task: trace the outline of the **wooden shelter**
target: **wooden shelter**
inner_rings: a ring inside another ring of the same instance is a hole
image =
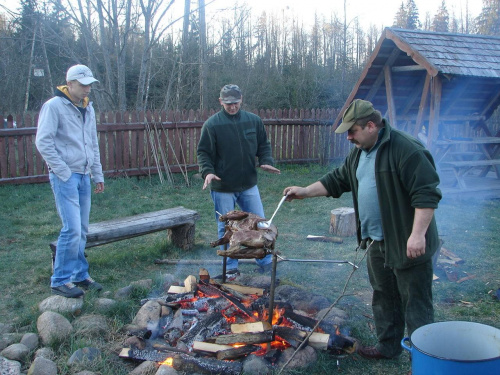
[[[482,159],[495,160],[500,148],[500,131],[496,129],[489,129],[486,123],[500,103],[500,38],[491,36],[432,32],[391,28],[385,28],[360,77],[335,121],[334,126],[338,125],[345,110],[352,101],[357,98],[371,101],[378,110],[388,119],[392,126],[406,131],[424,140],[433,152],[439,152],[440,141],[473,136],[477,143],[476,137],[491,138]],[[487,168],[498,168],[493,161]],[[500,171],[496,171],[500,179]]]

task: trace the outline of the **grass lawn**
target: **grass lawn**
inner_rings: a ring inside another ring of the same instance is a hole
[[[197,275],[200,266],[155,265],[154,259],[219,259],[208,243],[216,239],[216,227],[213,216],[213,207],[208,191],[201,191],[202,181],[191,173],[191,187],[184,186],[182,176],[176,175],[176,187],[161,185],[157,177],[107,179],[105,193],[93,196],[91,223],[180,205],[198,211],[201,217],[196,226],[196,247],[190,251],[179,251],[168,242],[163,232],[87,249],[92,276],[112,292],[137,280],[151,278],[156,281],[165,273],[176,274],[181,281],[190,274]],[[37,304],[50,295],[51,256],[48,244],[57,238],[60,226],[50,187],[48,183],[35,185],[0,186],[0,323],[14,322],[16,327],[36,331]],[[500,328],[500,304],[492,295],[500,286],[500,214],[500,200],[455,200],[445,197],[436,213],[439,229],[445,247],[466,261],[454,269],[459,277],[474,276],[469,280],[459,283],[449,281],[444,273],[435,271],[440,278],[434,285],[436,321],[458,320],[479,322]],[[280,233],[275,246],[286,258],[355,260],[362,255],[355,252],[356,240],[348,237],[342,244],[305,241],[307,234],[328,235],[330,212],[334,208],[352,206],[351,196],[347,194],[339,199],[319,198],[285,203],[273,221]],[[68,355],[78,348],[90,345],[100,346],[109,356],[93,370],[103,375],[127,374],[134,365],[126,365],[111,352],[117,348],[104,341],[117,339],[119,327],[130,322],[140,306],[139,301],[145,292],[140,290],[130,301],[121,302],[108,316],[113,331],[101,342],[74,337],[56,349],[60,375],[73,373],[64,365]],[[283,262],[279,264],[281,282],[302,287],[306,290],[326,296],[333,302],[339,295],[351,270],[350,266],[327,263],[299,263]],[[376,342],[370,306],[371,291],[364,262],[350,282],[345,296],[337,306],[349,313],[348,327],[341,327],[365,344]],[[339,360],[321,352],[319,360],[312,369],[292,372],[296,374],[342,373],[347,374],[406,374],[410,367],[408,355],[403,354],[399,360],[369,362],[353,354]],[[266,213],[269,218],[279,202],[284,187],[291,185],[306,185],[315,181],[330,168],[316,166],[281,166],[281,175],[260,174],[259,185]],[[84,313],[92,313],[94,296],[85,297]],[[213,276],[220,273],[221,266],[205,266]],[[243,272],[252,271],[255,266],[245,264],[240,267]]]

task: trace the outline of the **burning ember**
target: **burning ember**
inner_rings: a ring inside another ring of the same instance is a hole
[[[146,315],[146,328],[135,325],[128,326],[128,333],[131,337],[127,342],[128,347],[123,349],[120,356],[126,358],[155,361],[162,365],[170,366],[180,371],[226,374],[236,374],[242,372],[242,361],[250,354],[264,358],[272,365],[278,361],[280,354],[288,348],[297,349],[307,338],[307,344],[317,350],[326,350],[336,354],[354,352],[354,341],[338,332],[326,333],[319,329],[311,332],[317,321],[309,317],[295,313],[289,303],[274,300],[272,315],[269,314],[270,297],[268,290],[231,283],[219,284],[208,276],[207,270],[201,268],[199,280],[189,275],[182,287],[172,286],[166,296],[143,300],[143,306],[138,315],[143,311]]]

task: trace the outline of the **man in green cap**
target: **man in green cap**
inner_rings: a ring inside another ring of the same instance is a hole
[[[284,189],[288,201],[306,198],[323,196],[339,198],[344,192],[352,192],[357,222],[358,243],[368,245],[367,263],[369,279],[373,288],[372,305],[378,342],[375,346],[358,347],[358,354],[369,359],[385,359],[398,357],[402,350],[400,343],[404,336],[405,324],[409,335],[419,327],[433,322],[432,283],[433,274],[432,257],[440,245],[434,213],[442,196],[438,188],[439,180],[431,154],[419,141],[406,133],[392,128],[370,102],[358,99],[353,101],[344,113],[341,125],[336,129],[336,133],[347,133],[347,139],[356,146],[350,151],[343,164],[324,176],[318,181],[306,187],[291,186]]]

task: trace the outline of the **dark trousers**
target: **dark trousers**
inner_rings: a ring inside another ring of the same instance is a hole
[[[376,347],[379,352],[388,357],[397,357],[402,351],[401,344],[405,331],[405,322],[409,337],[418,327],[434,322],[434,314],[432,298],[432,283],[433,275],[432,260],[404,269],[395,269],[385,266],[384,255],[380,242],[374,242],[369,250],[367,261],[369,279],[373,289],[372,305],[378,341]]]

